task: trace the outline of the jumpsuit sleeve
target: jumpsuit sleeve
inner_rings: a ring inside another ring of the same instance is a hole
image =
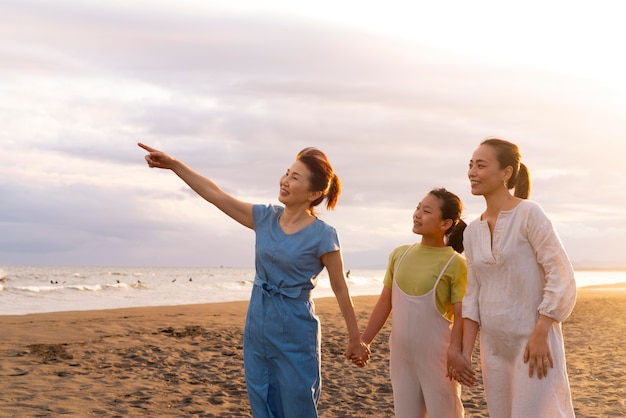
[[[335,228],[327,224],[324,230],[324,237],[320,241],[319,246],[317,250],[316,256],[320,257],[325,254],[336,251],[340,251],[341,247],[339,237],[337,232]]]
[[[576,286],[573,267],[557,234],[552,224],[539,205],[534,204],[529,214],[527,226],[528,239],[535,252],[537,261],[540,265],[544,273],[544,288],[542,300],[538,308],[539,314],[552,318],[558,322],[563,322],[571,313],[576,303]]]

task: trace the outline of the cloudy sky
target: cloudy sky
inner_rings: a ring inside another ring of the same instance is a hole
[[[626,35],[619,2],[532,1],[516,2],[483,1],[461,2],[253,1],[159,0],[141,1],[3,0],[0,6],[0,265],[253,266],[254,235],[190,192],[172,173],[147,168],[138,141],[160,148],[181,159],[241,199],[259,203],[277,203],[278,179],[302,147],[313,145],[326,151],[345,187],[336,211],[320,214],[339,230],[347,268],[383,268],[393,246],[413,241],[411,216],[417,202],[433,187],[445,186],[465,200],[465,220],[475,219],[484,208],[483,198],[470,195],[466,171],[471,154],[483,138],[496,135],[517,143],[534,179],[531,197],[550,215],[575,266],[623,266],[626,201],[626,134],[626,68],[622,46]]]

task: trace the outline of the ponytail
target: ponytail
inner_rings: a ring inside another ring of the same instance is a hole
[[[463,234],[466,224],[460,217],[461,216],[463,207],[462,202],[458,196],[444,188],[435,188],[428,193],[440,199],[441,203],[440,207],[442,219],[449,219],[454,223],[444,234],[446,238],[447,246],[451,246],[454,250],[460,253],[464,252],[463,239]]]
[[[464,249],[463,238],[463,234],[467,224],[460,218],[457,223],[447,231],[447,245],[451,247],[459,253],[463,253]]]
[[[333,177],[330,182],[326,196],[327,201],[326,202],[326,210],[333,210],[337,203],[339,196],[341,193],[341,183],[339,177],[335,174],[333,174]]]
[[[530,192],[530,176],[528,168],[521,162],[515,185],[514,196],[523,199],[528,199]]]

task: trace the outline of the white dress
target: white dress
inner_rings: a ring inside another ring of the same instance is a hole
[[[463,317],[476,321],[480,327],[480,347],[483,381],[490,418],[550,418],[574,416],[566,366],[561,324],[571,313],[575,304],[576,290],[573,268],[551,223],[539,205],[531,201],[522,201],[512,211],[502,211],[497,218],[492,239],[487,222],[478,219],[469,224],[464,233],[465,252],[468,268],[468,278],[466,294],[463,300]],[[523,362],[524,349],[540,314],[556,319],[549,333],[550,350],[554,361],[554,368],[549,369],[547,377],[540,379],[528,375],[529,365]]]

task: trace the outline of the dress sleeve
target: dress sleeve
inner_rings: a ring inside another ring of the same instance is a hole
[[[462,302],[462,314],[463,318],[467,318],[476,322],[480,325],[480,318],[479,301],[478,297],[480,292],[480,285],[472,267],[472,238],[470,235],[472,230],[471,225],[464,230],[464,239],[465,247],[464,251],[467,265],[467,282],[465,295]]]
[[[537,261],[544,271],[544,288],[542,300],[538,308],[539,314],[552,318],[561,323],[571,314],[576,302],[576,286],[573,267],[557,234],[552,224],[539,205],[534,204],[530,212],[527,225],[528,239],[535,252]]]

